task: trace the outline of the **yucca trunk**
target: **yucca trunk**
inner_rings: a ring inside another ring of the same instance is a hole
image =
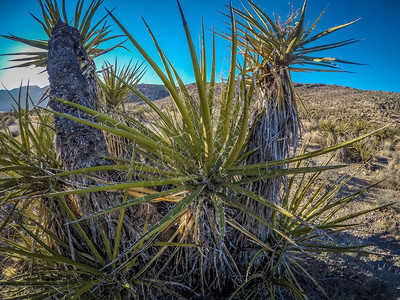
[[[76,29],[60,21],[52,30],[52,35],[49,41],[48,60],[47,70],[49,75],[50,87],[50,96],[49,107],[57,112],[92,121],[92,117],[75,108],[56,100],[55,98],[65,99],[92,109],[96,109],[97,97],[97,87],[95,77],[95,64],[87,55],[82,46],[82,38]],[[101,157],[108,155],[107,145],[102,131],[86,125],[55,115],[54,120],[56,135],[56,148],[66,169],[72,170],[103,165],[111,165],[110,161]],[[110,206],[120,203],[123,199],[123,195],[116,193],[95,192],[82,194],[75,200],[79,217],[93,212],[102,210]],[[113,241],[115,237],[115,231],[118,221],[119,211],[102,216],[94,221],[92,218],[88,225],[93,239],[99,246],[103,243],[97,225],[102,224],[100,228],[104,231],[109,241]],[[140,231],[140,219],[133,208],[126,211],[127,215],[124,221],[123,237],[128,238],[128,243],[137,238]],[[69,178],[77,187],[99,184],[86,176],[75,175]],[[97,172],[91,175],[108,182],[121,180],[116,172]]]
[[[220,224],[221,220],[218,220],[216,209],[213,201],[221,201],[213,195],[206,193],[198,198],[191,206],[189,211],[180,219],[180,234],[178,238],[179,242],[184,243],[190,243],[196,245],[195,247],[183,247],[175,254],[180,263],[176,264],[173,258],[174,265],[170,265],[174,275],[173,280],[178,280],[189,286],[204,297],[212,296],[218,298],[225,288],[239,283],[241,276],[231,255],[228,251],[227,242],[224,236],[221,236],[220,226],[225,226],[224,231],[232,229],[224,224]]]
[[[283,68],[277,72],[273,71],[269,74],[262,76],[258,83],[257,90],[256,110],[253,113],[253,120],[260,120],[254,122],[252,130],[253,134],[252,138],[250,142],[249,149],[260,148],[253,155],[249,157],[248,162],[260,162],[284,159],[287,157],[291,149],[295,151],[299,138],[299,121],[297,113],[295,90],[291,78],[289,68]]]
[[[295,104],[295,93],[289,70],[285,67],[278,71],[271,70],[262,72],[257,85],[257,93],[252,114],[251,137],[248,148],[248,150],[258,149],[247,158],[246,164],[256,164],[262,162],[268,162],[287,158],[290,152],[294,152],[299,140],[299,121]],[[281,194],[284,178],[282,177],[276,177],[274,178],[252,183],[247,188],[251,191],[261,196],[265,199],[275,204],[281,204]],[[244,224],[246,229],[265,242],[268,240],[269,233],[269,229],[258,221],[249,217],[241,211],[236,218],[240,224]],[[262,204],[250,198],[242,198],[241,202],[270,223],[272,216],[272,211]],[[242,259],[245,267],[253,253],[244,250],[240,259]],[[238,242],[240,248],[248,249],[248,243],[243,235]]]

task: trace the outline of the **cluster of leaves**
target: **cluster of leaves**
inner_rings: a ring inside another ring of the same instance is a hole
[[[297,68],[291,67],[291,71],[327,71],[330,69],[338,69],[337,63],[355,64],[353,62],[345,61],[336,58],[328,57],[312,56],[313,53],[331,49],[351,44],[357,42],[357,39],[351,39],[331,44],[326,44],[310,47],[308,45],[327,35],[353,24],[358,20],[327,29],[320,33],[312,35],[325,10],[320,15],[312,25],[308,27],[305,21],[305,14],[307,1],[304,2],[300,15],[298,17],[298,12],[293,12],[284,23],[276,14],[274,20],[270,17],[251,1],[247,1],[251,8],[251,11],[243,5],[243,10],[235,9],[235,13],[244,21],[237,22],[242,26],[240,33],[242,41],[248,41],[253,55],[249,57],[250,65],[256,68],[262,67],[268,69],[295,65],[308,66],[312,68]],[[321,67],[324,69],[319,69],[314,67]],[[242,42],[241,47],[246,45]],[[260,59],[263,60],[260,65]]]
[[[306,22],[305,16],[307,1],[304,2],[301,12],[293,11],[284,23],[276,13],[272,19],[263,10],[252,2],[247,0],[248,7],[243,3],[243,9],[234,9],[235,14],[241,19],[237,22],[239,30],[239,46],[242,51],[247,48],[248,67],[252,74],[256,74],[260,87],[265,87],[276,90],[278,95],[278,108],[283,107],[287,101],[284,97],[285,89],[290,90],[291,102],[297,110],[296,92],[290,79],[287,83],[281,73],[290,71],[301,72],[315,71],[320,72],[345,72],[340,69],[339,64],[360,64],[332,57],[316,56],[317,52],[328,50],[352,44],[359,41],[355,38],[329,44],[323,44],[316,46],[309,45],[330,34],[354,24],[357,20],[327,29],[317,34],[312,35],[325,10],[318,17],[310,26]],[[271,76],[279,84],[270,87]],[[224,37],[229,39],[229,35],[223,34]]]
[[[57,157],[54,142],[54,131],[51,127],[52,114],[44,113],[38,108],[29,111],[29,107],[32,102],[29,96],[29,86],[24,100],[21,95],[22,87],[17,99],[13,98],[16,108],[15,115],[19,130],[19,136],[15,138],[13,133],[6,127],[0,133],[0,144],[1,142],[0,160],[1,172],[8,176],[2,179],[1,189],[4,190],[12,189],[15,194],[19,196],[42,194],[49,190],[49,184],[50,180],[48,171],[57,169],[62,165]],[[21,101],[25,102],[25,108],[22,108]],[[33,115],[36,120],[31,120]]]
[[[321,232],[325,234],[350,227],[349,222],[368,211],[337,217],[336,213],[363,191],[344,198],[334,198],[346,181],[326,191],[316,181],[321,172],[344,167],[340,165],[311,166],[300,162],[332,152],[360,141],[373,133],[364,135],[338,145],[312,152],[304,152],[295,157],[249,165],[242,162],[255,150],[248,151],[251,100],[256,86],[247,80],[251,63],[249,46],[243,44],[243,60],[237,76],[237,51],[240,46],[234,13],[243,16],[231,8],[231,54],[229,75],[219,95],[214,94],[216,71],[215,47],[213,42],[211,60],[211,76],[208,77],[207,49],[203,29],[199,59],[181,9],[181,13],[197,88],[197,97],[192,98],[178,73],[160,48],[151,30],[147,27],[161,58],[163,70],[114,16],[110,15],[167,88],[174,106],[171,111],[163,112],[147,98],[132,87],[131,77],[115,76],[112,86],[126,87],[146,103],[153,116],[148,124],[142,124],[131,117],[129,126],[110,116],[63,99],[57,99],[93,116],[93,122],[53,111],[53,113],[124,138],[135,144],[135,152],[146,158],[147,164],[137,160],[134,152],[131,160],[120,159],[118,164],[68,171],[63,171],[55,153],[49,115],[38,110],[39,126],[34,126],[26,110],[18,109],[21,137],[16,138],[7,133],[2,134],[2,146],[0,154],[1,169],[9,175],[0,179],[0,198],[3,205],[13,203],[15,213],[11,213],[1,227],[13,225],[18,232],[18,238],[2,238],[1,253],[33,263],[32,269],[9,280],[0,281],[0,285],[17,287],[7,299],[43,298],[95,299],[99,297],[114,299],[174,297],[185,298],[201,294],[216,293],[227,285],[233,288],[227,293],[234,297],[242,294],[254,298],[279,296],[282,289],[289,291],[301,300],[307,297],[297,278],[300,272],[319,286],[298,259],[301,252],[359,251],[357,249],[326,243]],[[124,216],[131,209],[139,208],[143,204],[151,204],[159,210],[161,217],[153,225],[148,218],[140,226],[141,235],[135,240],[123,241],[122,232]],[[283,196],[282,205],[277,205],[247,189],[248,184],[284,175],[293,175]],[[122,192],[124,196],[121,203],[89,215],[81,215],[79,209],[79,195],[90,193],[111,193]],[[107,170],[126,172],[126,181],[114,183],[100,181],[94,186],[76,187],[68,182],[69,176],[88,176],[95,181],[94,173]],[[247,266],[237,266],[234,246],[230,242],[234,235],[241,235],[253,243],[252,258]],[[271,232],[267,240],[261,240],[236,221],[237,212],[243,213],[266,226]],[[116,213],[116,231],[111,239],[97,225],[99,215]],[[268,221],[239,201],[244,197],[252,198],[274,214]],[[41,214],[26,213],[21,200],[30,202],[33,210],[43,206],[47,222],[42,221]],[[97,247],[90,239],[92,230],[99,230],[105,247]],[[297,184],[294,176],[301,176]]]
[[[273,233],[269,238],[269,245],[273,245],[272,249],[261,245],[252,258],[247,269],[245,283],[236,290],[234,295],[239,295],[241,299],[247,297],[254,299],[264,298],[268,296],[273,299],[279,296],[285,297],[287,290],[298,299],[306,299],[305,287],[301,283],[297,274],[301,274],[315,284],[323,296],[329,297],[311,274],[312,270],[307,268],[303,263],[306,253],[363,253],[362,246],[346,246],[335,243],[330,235],[356,226],[355,219],[359,216],[378,209],[374,208],[340,215],[340,211],[351,203],[354,199],[373,186],[366,188],[345,196],[339,194],[341,190],[353,176],[348,176],[339,180],[335,185],[329,187],[329,179],[321,180],[321,170],[311,174],[295,174],[291,175],[283,196],[282,207],[303,220],[303,223],[296,222],[284,215],[274,212],[272,218],[274,226],[294,241],[294,244]],[[294,168],[298,168],[303,164],[307,166],[312,160],[296,161]],[[301,152],[305,153],[306,147]]]

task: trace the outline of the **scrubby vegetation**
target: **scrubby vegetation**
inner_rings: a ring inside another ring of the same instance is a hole
[[[319,134],[321,138],[317,141],[323,146],[331,146],[339,143],[362,135],[373,130],[378,129],[378,125],[361,119],[355,119],[346,121],[340,120],[327,119],[319,123]],[[381,131],[377,134],[370,138],[353,144],[352,145],[341,150],[337,157],[338,160],[346,163],[353,163],[360,162],[366,165],[366,167],[370,167],[370,161],[376,151],[380,150],[384,142],[390,140],[395,136],[391,129],[386,129]]]
[[[102,1],[93,0],[85,13],[82,1],[78,1],[73,23],[69,26],[57,20],[69,21],[63,4],[61,12],[53,0],[38,1],[44,10],[41,23],[51,42],[36,43],[43,51],[24,62],[39,65],[48,64],[48,71],[55,65],[56,39],[50,32],[55,26],[82,37],[72,48],[78,51],[70,64],[79,65],[77,77],[82,81],[82,97],[60,98],[57,72],[50,72],[50,109],[29,111],[29,97],[16,99],[19,136],[13,136],[8,130],[0,131],[0,197],[2,214],[0,253],[9,264],[3,271],[3,299],[143,299],[207,298],[226,299],[299,298],[330,296],[304,261],[306,256],[332,252],[362,255],[369,254],[362,246],[336,243],[332,237],[353,227],[356,219],[389,206],[385,204],[352,211],[346,210],[369,186],[346,194],[341,191],[353,177],[346,177],[332,185],[323,175],[325,171],[342,169],[345,165],[329,164],[330,159],[317,165],[311,159],[322,158],[342,149],[355,149],[363,163],[368,161],[369,139],[380,141],[389,133],[361,122],[339,123],[334,120],[319,124],[327,142],[322,149],[308,151],[304,144],[301,152],[289,157],[290,150],[297,147],[299,123],[295,92],[289,70],[294,58],[323,67],[336,67],[333,62],[346,62],[323,57],[310,60],[308,53],[353,43],[351,40],[304,50],[304,46],[325,35],[352,24],[345,24],[312,36],[317,21],[307,28],[305,21],[306,1],[300,14],[293,13],[286,23],[271,19],[252,3],[248,3],[255,13],[227,7],[232,31],[223,36],[231,41],[230,69],[224,84],[216,84],[215,40],[209,49],[202,29],[200,56],[196,51],[182,10],[179,4],[195,79],[195,97],[191,96],[174,67],[161,50],[152,31],[147,27],[162,60],[161,69],[113,14],[109,15],[162,81],[172,100],[170,109],[161,109],[134,87],[142,76],[139,65],[118,68],[116,64],[107,63],[103,75],[98,77],[94,69],[93,58],[108,50],[100,50],[101,43],[111,37],[102,20],[93,26],[91,20]],[[139,116],[123,107],[131,92],[144,102],[145,112]],[[98,145],[86,139],[70,138],[85,132],[95,133],[105,132],[98,136]],[[274,54],[263,58],[263,64],[256,59],[259,47]],[[108,148],[100,154],[93,151],[107,142]],[[275,56],[277,43],[282,43],[282,55]],[[275,189],[265,189],[266,183],[273,183]],[[94,95],[100,95],[95,103],[89,102]],[[264,96],[256,100],[256,91]],[[14,40],[28,42],[11,35]],[[310,292],[310,284],[318,289]],[[19,261],[16,269],[12,260]],[[207,61],[211,52],[211,66]]]

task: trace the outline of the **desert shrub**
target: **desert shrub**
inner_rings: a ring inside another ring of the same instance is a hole
[[[10,123],[14,123],[16,120],[16,119],[12,112],[1,112],[0,115],[0,125],[3,129],[4,128]]]
[[[396,190],[400,190],[400,152],[398,151],[394,151],[389,159],[389,161],[388,165],[381,174],[380,179],[383,180],[382,185],[386,188]]]
[[[331,146],[343,141],[345,139],[345,135],[348,133],[350,126],[348,123],[340,120],[335,120],[331,118],[330,119],[323,121],[319,122],[320,135],[324,138],[326,139],[325,144],[325,146]]]
[[[352,122],[351,123],[351,127],[354,131],[354,132],[358,133],[362,133],[366,131],[371,130],[371,128],[372,124],[369,122],[363,119],[356,119]]]
[[[331,146],[349,139],[355,138],[368,132],[378,129],[378,125],[362,119],[348,120],[337,120],[330,118],[319,123],[319,134],[322,139],[321,142],[323,146]],[[362,163],[368,167],[371,167],[370,161],[376,151],[382,148],[384,142],[392,139],[394,135],[393,131],[389,128],[385,128],[377,134],[369,138],[342,149],[337,154],[336,159],[346,163]]]
[[[372,149],[370,145],[365,141],[355,143],[349,147],[350,152],[348,155],[347,160],[351,162],[361,162],[365,164],[372,158]]]

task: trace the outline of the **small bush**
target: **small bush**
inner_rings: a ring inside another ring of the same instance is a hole
[[[336,120],[331,118],[319,123],[319,134],[322,139],[322,146],[331,146],[349,139],[352,139],[371,131],[378,129],[378,125],[361,119],[356,119],[353,121]],[[342,162],[349,163],[362,163],[371,168],[370,160],[376,152],[376,151],[383,148],[384,142],[392,139],[394,135],[393,130],[386,128],[375,135],[369,138],[342,149],[336,154],[336,159]]]
[[[383,180],[383,186],[389,189],[398,190],[400,190],[400,152],[396,151],[398,152],[393,152],[392,156],[389,160],[389,162],[387,168],[383,171],[381,176],[381,180]]]

